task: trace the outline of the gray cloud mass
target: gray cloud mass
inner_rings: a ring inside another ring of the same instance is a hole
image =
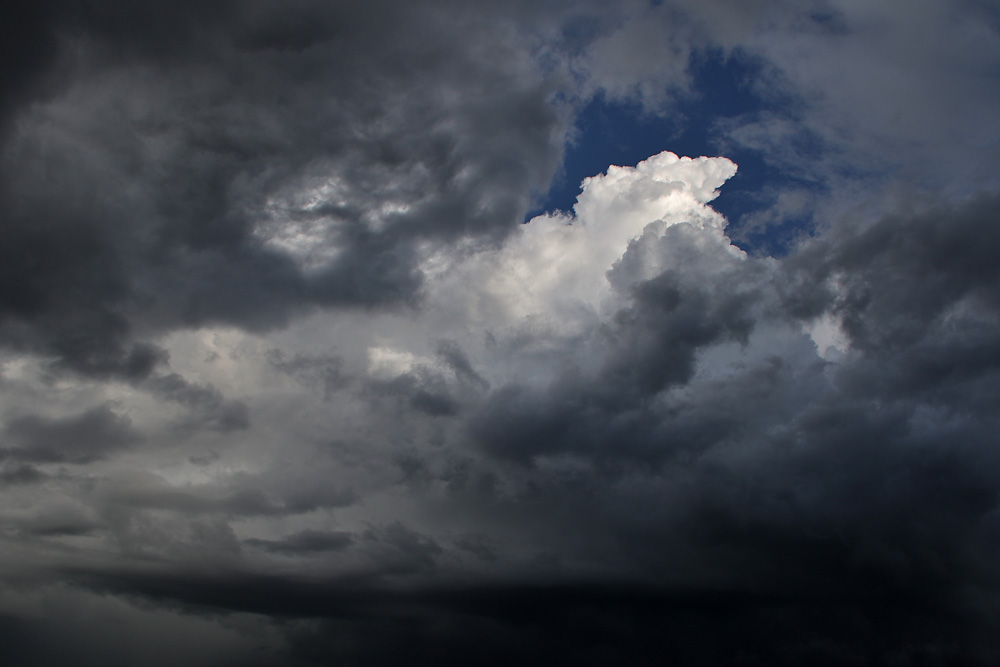
[[[602,2],[332,2],[313,0],[194,3],[53,2],[0,8],[0,663],[23,667],[65,664],[232,665],[991,665],[1000,658],[1000,262],[996,73],[1000,72],[1000,16],[988,2]],[[703,137],[705,157],[663,153],[586,178],[573,210],[528,214],[542,206],[571,146],[601,145],[580,120],[594,101],[666,123],[675,138]],[[728,221],[712,205],[742,178],[760,178],[752,210]],[[722,84],[706,63],[736,75],[749,109],[705,93]]]

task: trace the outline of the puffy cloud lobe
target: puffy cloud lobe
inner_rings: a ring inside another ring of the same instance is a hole
[[[649,227],[651,238],[670,225],[685,223],[716,239],[733,255],[743,254],[723,239],[724,220],[705,203],[714,198],[716,188],[735,173],[735,165],[724,158],[680,158],[666,151],[633,167],[611,167],[607,174],[586,180],[573,213],[537,216],[515,233],[500,250],[450,262],[432,257],[433,282],[427,287],[437,295],[425,305],[444,321],[455,320],[463,327],[482,327],[498,337],[507,329],[534,322],[562,335],[575,335],[607,315],[615,300],[606,274],[628,249],[630,244]],[[617,269],[616,287],[627,290],[629,284],[657,275],[661,270],[654,253],[635,248],[629,261],[633,275]]]

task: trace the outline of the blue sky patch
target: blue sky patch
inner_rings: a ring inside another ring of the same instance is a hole
[[[759,228],[750,229],[744,224],[752,214],[765,211],[775,204],[780,192],[789,188],[818,191],[822,186],[788,170],[758,150],[743,147],[725,138],[725,126],[751,121],[763,113],[789,118],[798,112],[799,103],[795,99],[760,94],[755,82],[761,75],[761,64],[739,51],[728,55],[718,49],[706,49],[695,54],[689,66],[693,86],[690,94],[678,97],[672,109],[659,113],[651,112],[635,101],[609,99],[603,94],[593,97],[578,115],[575,134],[567,147],[563,167],[541,204],[529,213],[528,219],[545,211],[570,210],[580,192],[580,184],[584,178],[606,171],[608,164],[631,166],[665,149],[682,156],[726,156],[739,165],[739,172],[722,189],[712,206],[728,218],[731,236],[738,245],[755,254],[782,255],[788,251],[791,239],[797,238],[796,228],[806,231],[812,224],[811,216],[791,216]],[[795,141],[810,143],[802,150],[817,153],[823,148],[813,136],[801,135]]]

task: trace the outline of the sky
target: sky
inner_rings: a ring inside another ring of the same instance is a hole
[[[1000,7],[989,0],[479,0],[50,1],[0,4],[0,663],[14,667],[125,665],[216,667],[288,665],[991,665],[1000,661],[1000,46]]]

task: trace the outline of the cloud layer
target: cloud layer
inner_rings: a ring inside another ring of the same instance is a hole
[[[444,2],[171,4],[53,3],[43,11],[6,9],[0,112],[0,654],[6,664],[453,664],[992,664],[997,658],[1000,459],[995,451],[1000,380],[1000,294],[995,95],[983,86],[999,63],[996,13],[981,3],[919,2],[905,18],[894,4],[866,9],[849,2],[785,3],[456,3]],[[750,155],[774,175],[746,220],[729,221],[712,206],[741,175],[732,159],[663,153],[586,178],[573,209],[524,218],[558,173],[576,112],[594,98],[629,101],[648,114],[669,114],[704,91],[692,62],[711,57],[745,62],[757,110],[676,121],[703,125],[713,147]],[[746,240],[782,229],[809,211],[777,258]],[[934,48],[914,37],[933,24],[944,35]]]

